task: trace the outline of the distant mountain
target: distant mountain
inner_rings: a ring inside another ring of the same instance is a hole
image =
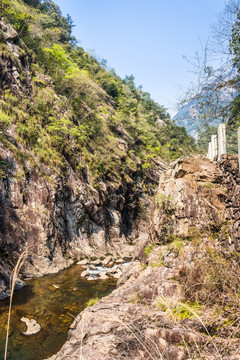
[[[204,128],[206,124],[210,124],[215,126],[224,121],[221,116],[216,116],[216,114],[219,114],[222,109],[232,101],[236,94],[236,90],[232,87],[224,87],[220,90],[214,91],[215,83],[206,87],[202,92],[202,96],[198,99],[194,99],[190,101],[186,105],[182,106],[178,112],[173,118],[177,126],[184,126],[189,134],[196,139],[197,139],[200,131]],[[236,74],[236,72],[233,68],[224,79],[225,80],[217,79],[226,82],[234,78]]]
[[[192,136],[196,140],[200,131],[204,126],[204,123],[202,115],[203,115],[201,110],[200,109],[199,104],[200,100],[192,100],[187,104],[180,108],[180,109],[177,114],[173,117],[173,119],[176,123],[176,125],[180,126],[184,126],[186,129],[188,134]],[[219,124],[222,120],[221,118],[215,119],[213,120],[209,118],[208,117],[205,121],[206,123],[210,123],[215,126]]]

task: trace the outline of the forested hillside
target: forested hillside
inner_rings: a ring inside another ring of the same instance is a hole
[[[160,158],[168,161],[193,151],[194,145],[193,140],[186,133],[185,129],[175,126],[164,108],[152,100],[149,94],[136,87],[133,76],[129,76],[122,80],[114,71],[106,68],[103,61],[99,62],[76,44],[76,40],[71,33],[73,24],[70,16],[63,17],[58,6],[51,1],[27,0],[2,0],[0,80],[1,84],[1,141],[14,152],[19,162],[30,161],[38,167],[43,162],[59,173],[65,170],[67,162],[79,176],[88,177],[95,183],[100,179],[107,179],[116,183],[139,166],[145,173],[156,167],[155,159]],[[9,138],[8,132],[14,132],[19,146],[15,146]],[[3,161],[1,167],[2,177],[9,168]],[[159,126],[159,118],[165,122],[165,126]],[[10,23],[14,29],[7,29]]]

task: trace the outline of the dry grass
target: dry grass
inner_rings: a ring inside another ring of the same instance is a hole
[[[210,334],[204,321],[201,315],[201,308],[197,302],[192,304],[188,301],[187,303],[182,302],[179,298],[175,297],[171,298],[160,296],[158,299],[158,306],[165,311],[167,315],[171,318],[175,325],[177,325],[182,338],[182,341],[188,353],[189,358],[191,359],[195,358],[195,353],[201,360],[203,357],[203,350],[199,344],[198,345],[197,337],[198,335],[200,341],[201,336],[200,334],[195,336],[193,329],[185,325],[182,320],[190,318],[194,318],[200,325],[204,330],[208,337],[206,340],[205,345],[211,344],[213,347],[217,355],[219,360],[222,359],[220,352],[214,338]],[[189,345],[189,339],[191,343],[193,343],[196,350],[190,349]],[[186,333],[188,335],[186,338]]]
[[[214,347],[220,353],[226,355],[236,341],[239,345],[240,331],[240,305],[239,301],[240,297],[240,267],[237,254],[221,247],[217,240],[212,240],[205,244],[199,244],[196,249],[197,257],[189,264],[185,263],[180,272],[180,281],[185,299],[193,303],[197,303],[201,304],[202,312],[198,319],[201,326],[200,331],[212,338],[217,338]],[[204,350],[210,349],[212,343],[206,343]]]
[[[8,359],[7,358],[8,341],[9,337],[10,322],[11,318],[12,303],[14,291],[17,279],[20,271],[28,255],[28,250],[25,250],[20,256],[12,272],[10,282],[10,288],[11,292],[10,295],[10,300],[8,316],[7,329],[5,347],[4,360]]]
[[[240,310],[239,304],[240,286],[240,267],[238,262],[228,254],[223,252],[216,244],[212,244],[212,246],[206,248],[204,252],[201,253],[201,257],[197,258],[193,263],[188,266],[185,265],[181,270],[180,275],[180,281],[183,287],[184,294],[187,299],[193,302],[197,302],[210,306],[218,305],[224,307],[229,306],[237,312]]]

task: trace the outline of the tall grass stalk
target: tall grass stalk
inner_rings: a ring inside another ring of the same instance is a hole
[[[6,337],[5,348],[4,360],[7,360],[7,354],[8,344],[9,334],[11,315],[12,306],[13,296],[14,290],[17,279],[20,271],[28,255],[28,250],[25,250],[20,256],[12,272],[10,280],[10,291],[11,289],[10,296],[10,300],[8,316],[7,329]]]
[[[177,299],[178,298],[173,299],[169,299],[165,297],[161,296],[159,296],[159,302],[165,305],[171,315],[172,318],[176,317],[176,315],[173,310],[177,308],[180,306],[184,308],[196,318],[203,327],[205,331],[209,337],[209,340],[213,345],[219,357],[219,359],[222,359],[222,357],[216,344],[213,337],[210,334],[206,326],[201,318],[197,312],[185,303],[182,302]],[[194,340],[195,344],[196,346],[196,342]],[[197,348],[199,350],[198,345]]]
[[[113,318],[114,320],[124,326],[127,330],[131,332],[131,333],[140,344],[144,350],[145,350],[152,360],[157,360],[152,354],[152,348],[150,351],[147,346],[148,345],[145,345],[139,336],[134,333],[130,327],[126,324],[116,315]],[[156,344],[151,340],[151,341],[156,347],[158,354],[158,359],[163,359],[161,352],[158,349]],[[145,336],[145,337],[149,339],[149,337]]]

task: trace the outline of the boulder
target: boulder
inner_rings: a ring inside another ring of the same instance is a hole
[[[5,41],[11,41],[15,40],[18,36],[18,34],[11,25],[7,23],[3,20],[0,20],[0,30],[2,34],[4,42]]]
[[[124,260],[123,262],[123,259],[117,259],[115,262],[115,264],[123,264]]]
[[[112,261],[112,257],[111,256],[107,256],[102,262],[103,267],[104,266],[106,266]]]
[[[101,273],[100,274],[99,279],[102,280],[107,280],[109,278],[105,272]]]
[[[85,278],[90,275],[90,272],[87,270],[83,271],[81,274],[81,278]]]
[[[167,125],[163,120],[159,119],[157,119],[156,122],[156,126],[160,129],[166,126]]]
[[[101,260],[99,259],[95,259],[97,260],[91,261],[91,265],[93,265],[98,266],[102,264]]]
[[[26,336],[37,334],[41,329],[41,327],[36,320],[32,319],[29,319],[25,317],[23,317],[19,320],[25,323],[27,327],[27,329],[24,333],[23,331],[23,335],[28,335]]]
[[[89,264],[89,260],[87,259],[83,259],[85,260],[81,260],[77,262],[77,265],[83,265],[81,266],[88,265]]]

